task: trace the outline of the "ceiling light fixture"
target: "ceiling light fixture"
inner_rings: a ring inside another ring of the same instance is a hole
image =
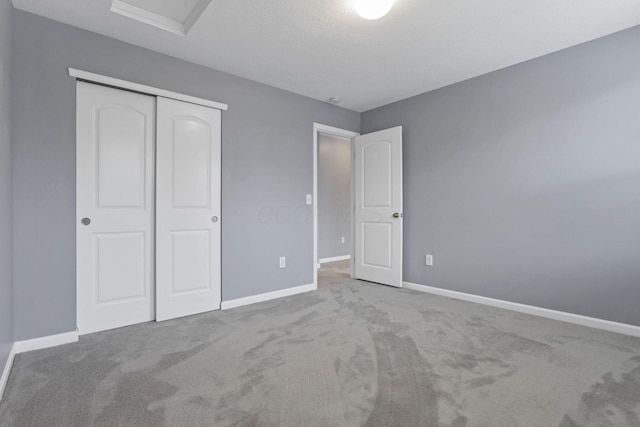
[[[363,18],[369,20],[375,20],[380,18],[386,15],[391,9],[393,5],[393,0],[356,0],[356,10],[359,15]]]

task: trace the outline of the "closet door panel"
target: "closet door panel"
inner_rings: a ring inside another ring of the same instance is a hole
[[[221,114],[219,110],[165,98],[157,98],[157,114],[156,241],[156,320],[164,320],[219,309],[221,299],[220,280],[220,152]]]
[[[154,172],[153,155],[155,136],[155,98],[135,93],[81,82],[77,82],[76,193],[77,313],[78,330],[83,334],[149,321],[154,318],[153,256],[153,188]]]

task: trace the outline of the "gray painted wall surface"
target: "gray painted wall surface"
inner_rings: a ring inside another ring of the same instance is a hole
[[[313,121],[356,131],[360,128],[360,114],[254,82],[196,65],[20,11],[14,11],[13,100],[14,162],[14,264],[15,338],[20,340],[70,331],[76,328],[75,284],[75,80],[67,75],[68,66],[227,103],[231,108],[222,114],[222,301],[313,283],[313,250],[312,209],[305,204],[305,195],[312,192]],[[287,268],[279,269],[278,256],[287,256]]]
[[[10,87],[11,21],[12,7],[9,0],[0,0],[0,376],[5,365],[13,340],[12,272],[12,169],[10,119]]]
[[[12,231],[11,218],[12,213],[11,154],[11,119],[10,110],[11,110],[9,77],[11,52],[11,19],[12,7],[9,0],[0,0],[0,376],[3,370],[13,343],[13,286],[11,276]]]
[[[351,199],[351,155],[350,140],[321,135],[318,139],[318,253],[319,259],[350,255],[351,249],[351,230],[350,219],[351,213],[350,209]],[[340,243],[343,235],[345,239],[345,244]]]
[[[632,324],[640,325],[640,101],[640,26],[614,35],[364,113],[362,117],[362,133],[400,125],[404,128],[404,277],[406,281]],[[427,253],[434,255],[434,267],[426,268],[424,258]]]

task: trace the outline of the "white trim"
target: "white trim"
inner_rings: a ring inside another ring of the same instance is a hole
[[[54,335],[47,336],[33,339],[14,342],[11,347],[7,361],[0,377],[0,401],[2,399],[13,363],[16,354],[53,347],[78,341],[79,337],[77,329],[76,331]]]
[[[79,339],[79,334],[77,330],[75,331],[54,335],[53,335],[22,341],[18,341],[14,343],[15,349],[15,353],[18,354],[30,351],[48,348],[70,343],[77,342]]]
[[[78,79],[133,91],[151,95],[163,97],[200,105],[210,107],[224,111],[228,111],[228,105],[205,99],[166,90],[144,85],[102,75],[84,71],[72,68],[68,68],[69,75]]]
[[[200,0],[196,7],[192,11],[192,12],[184,23],[184,35],[188,34],[195,24],[199,19],[202,15],[211,2],[211,0]]]
[[[184,23],[175,20],[163,15],[155,13],[141,7],[135,6],[120,0],[113,0],[111,11],[146,24],[171,32],[178,35],[184,36],[188,33],[212,0],[200,0],[187,18]]]
[[[16,352],[15,349],[15,342],[11,347],[4,369],[0,378],[0,401],[2,400],[3,396],[8,380],[9,376],[13,363]]]
[[[121,0],[113,0],[110,11],[135,20],[155,27],[178,35],[185,36],[186,34],[184,24],[167,17],[127,3]]]
[[[279,298],[285,297],[316,290],[317,286],[314,283],[285,289],[266,293],[221,302],[221,309],[224,310],[235,308],[247,305],[268,301]]]
[[[355,280],[355,257],[356,253],[355,234],[355,222],[356,216],[355,212],[356,204],[356,194],[355,155],[356,155],[355,148],[355,137],[351,139],[350,147],[351,151],[350,165],[351,163],[350,186],[350,191],[351,195],[350,200],[350,236],[352,260],[350,263],[350,278]]]
[[[351,131],[330,126],[314,122],[313,127],[313,265],[315,266],[313,270],[313,284],[317,290],[318,279],[317,271],[320,266],[320,260],[318,260],[318,205],[317,201],[318,193],[318,137],[319,133],[350,139],[360,135],[358,132]],[[353,254],[353,213],[352,216],[352,246],[351,250]],[[351,141],[351,148],[353,153],[353,141]],[[352,179],[352,188],[353,186],[353,177]],[[352,192],[352,200],[353,198],[353,190]],[[353,176],[353,167],[352,174]]]
[[[314,123],[314,129],[316,132],[316,137],[318,132],[325,135],[334,136],[342,138],[350,139],[360,135],[360,133],[326,125],[318,123]]]
[[[332,257],[320,259],[318,261],[319,264],[321,264],[333,262],[347,260],[351,259],[351,255],[345,255],[343,256]]]
[[[212,0],[200,0],[196,5],[190,14],[184,22],[180,22],[163,15],[155,13],[141,7],[135,6],[120,0],[113,0],[111,11],[146,24],[171,32],[178,35],[185,36],[190,30]]]
[[[640,327],[633,325],[616,322],[570,313],[512,302],[465,293],[412,283],[408,282],[404,282],[404,288],[465,301],[504,309],[574,324],[608,331],[636,337],[640,337]]]

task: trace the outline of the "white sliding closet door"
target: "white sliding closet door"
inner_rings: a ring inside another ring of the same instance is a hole
[[[153,256],[153,187],[154,171],[153,156],[155,125],[155,97],[85,83],[77,82],[77,190],[76,194],[77,220],[76,238],[77,250],[77,284],[78,330],[82,334],[148,321],[154,319]]]
[[[164,320],[219,309],[221,300],[220,273],[220,194],[221,114],[219,110],[179,101],[158,97],[157,104],[156,244],[156,320]]]

